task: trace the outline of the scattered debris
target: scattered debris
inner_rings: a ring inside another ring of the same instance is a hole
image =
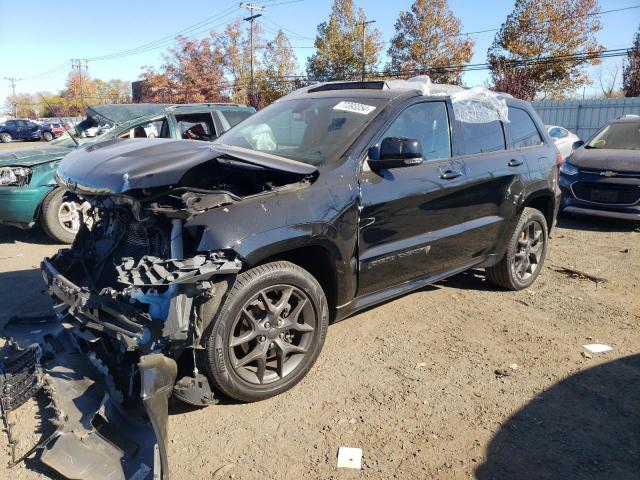
[[[588,344],[582,346],[587,350],[592,353],[600,353],[607,352],[612,350],[612,347],[609,346],[604,344]]]
[[[562,273],[576,279],[585,280],[589,280],[595,283],[597,289],[598,283],[605,283],[609,281],[607,279],[590,274],[584,272],[573,268],[553,265],[550,265],[549,269],[550,268],[557,272]]]
[[[15,258],[22,257],[25,255],[22,253],[18,253],[18,254],[10,256],[6,256],[0,257],[0,260],[10,259]]]
[[[504,369],[496,369],[495,372],[494,372],[497,377],[506,377],[514,375],[512,374],[514,373],[510,370]]]
[[[513,363],[509,365],[510,369],[514,370],[514,371],[519,369],[520,367],[515,363]]]
[[[346,447],[339,447],[338,451],[337,462],[337,468],[341,468],[362,469],[362,449],[358,448]]]
[[[229,463],[224,465],[223,465],[216,469],[213,474],[212,479],[214,480],[218,480],[224,478],[226,475],[235,465],[234,463]]]
[[[581,353],[582,357],[586,358],[587,359],[592,359],[593,357],[594,356],[590,353],[582,351]]]
[[[426,362],[421,362],[417,363],[415,368],[417,369],[423,367],[425,367],[426,366]]]

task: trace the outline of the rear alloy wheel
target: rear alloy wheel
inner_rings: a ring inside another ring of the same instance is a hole
[[[53,135],[49,132],[44,132],[42,135],[42,140],[46,141],[47,142],[51,142],[49,141],[53,140]]]
[[[0,141],[3,143],[10,143],[12,140],[12,138],[10,134],[5,132],[0,134]]]
[[[205,362],[209,377],[217,388],[232,398],[243,401],[256,401],[284,392],[300,381],[313,365],[324,343],[328,322],[328,307],[323,291],[313,276],[303,269],[288,262],[273,262],[243,272],[237,278],[209,332]]]
[[[49,237],[58,242],[66,244],[72,243],[80,227],[82,204],[75,195],[60,188],[56,188],[43,200],[41,215],[41,224],[45,232]]]
[[[540,211],[532,208],[525,208],[522,213],[511,239],[504,257],[497,265],[487,268],[486,272],[488,280],[497,285],[510,290],[521,290],[532,284],[539,274],[546,256],[548,237],[548,229],[545,217]]]

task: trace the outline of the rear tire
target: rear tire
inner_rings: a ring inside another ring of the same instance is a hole
[[[207,349],[201,353],[207,375],[213,386],[233,399],[249,402],[265,399],[281,393],[291,388],[303,378],[314,364],[323,346],[328,326],[328,307],[324,292],[318,282],[309,272],[290,262],[276,261],[250,269],[238,275],[224,302],[205,335]]]
[[[532,284],[540,273],[546,255],[548,240],[548,229],[546,219],[540,211],[532,208],[525,208],[522,213],[510,240],[504,257],[494,266],[486,268],[486,277],[493,284],[509,290],[520,290],[526,288]]]
[[[0,134],[0,141],[3,143],[10,143],[12,140],[12,136],[8,133],[5,132]]]
[[[72,243],[76,235],[79,225],[80,219],[79,215],[80,203],[74,195],[61,188],[56,188],[44,198],[41,209],[40,222],[43,229],[49,237],[59,243],[68,244]]]

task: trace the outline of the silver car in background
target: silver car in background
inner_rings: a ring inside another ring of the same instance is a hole
[[[574,143],[581,140],[579,136],[573,133],[564,127],[551,125],[545,125],[546,128],[554,143],[560,152],[564,160],[572,153]]]

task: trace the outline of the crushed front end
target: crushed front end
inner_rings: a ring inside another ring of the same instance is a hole
[[[80,388],[90,397],[93,390],[107,393],[86,401],[80,414],[84,416],[93,410],[93,420],[83,429],[75,428],[49,443],[42,456],[43,461],[69,478],[84,478],[90,470],[94,478],[111,478],[120,471],[124,478],[142,478],[168,471],[166,445],[167,439],[168,399],[173,394],[181,356],[191,354],[192,371],[182,377],[175,394],[192,404],[205,405],[216,402],[207,380],[195,368],[195,352],[204,326],[198,313],[198,306],[210,301],[215,294],[215,279],[233,275],[240,270],[241,263],[224,252],[193,253],[197,232],[181,228],[184,220],[166,215],[169,211],[179,217],[181,209],[167,209],[164,215],[151,212],[159,207],[156,202],[148,211],[135,200],[104,196],[86,196],[92,206],[72,247],[42,261],[41,267],[49,294],[66,307],[64,321],[71,348],[58,352],[52,360],[53,367],[43,366],[53,376],[62,363],[71,375],[78,375],[77,381],[92,382]],[[49,382],[53,390],[60,391],[66,387]],[[106,466],[97,476],[94,464]],[[58,403],[65,403],[69,396],[61,395]],[[79,360],[78,352],[91,361]],[[68,462],[69,455],[72,451],[74,461]]]
[[[199,142],[152,140],[123,142],[113,140],[67,155],[58,170],[58,184],[82,197],[91,206],[83,211],[80,230],[72,246],[40,263],[47,290],[57,304],[58,316],[36,321],[14,321],[4,329],[14,348],[13,359],[29,349],[42,353],[32,367],[31,386],[25,384],[23,399],[43,385],[55,408],[57,430],[36,447],[42,451],[41,460],[68,478],[168,479],[167,444],[168,402],[171,395],[192,405],[203,406],[218,403],[206,377],[198,371],[197,351],[204,349],[208,329],[243,263],[230,247],[210,250],[202,242],[206,229],[226,226],[191,221],[208,211],[288,189],[305,187],[316,170],[278,157],[260,155]],[[0,376],[4,365],[11,367],[10,385],[14,378],[22,378],[13,364],[0,358]],[[22,390],[8,386],[14,397]]]

